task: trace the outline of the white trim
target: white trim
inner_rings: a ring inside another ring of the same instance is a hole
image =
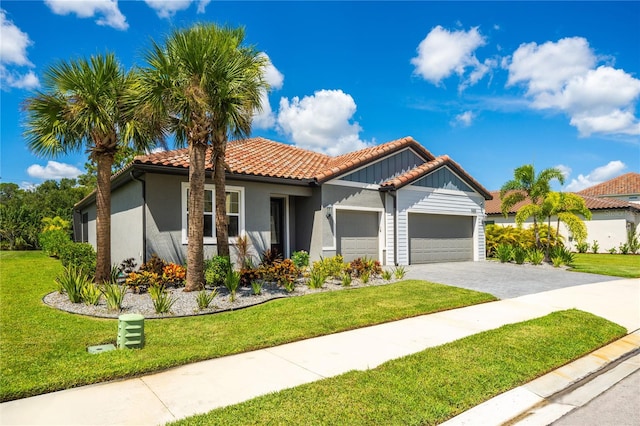
[[[420,213],[438,215],[455,216],[478,217],[482,217],[483,215],[480,209],[476,209],[479,211],[473,212],[469,211],[469,212],[452,211],[438,210],[436,211],[420,209],[413,208],[405,209],[406,213]]]
[[[441,188],[434,188],[418,186],[413,186],[413,183],[397,190],[400,191],[405,190],[409,190],[419,192],[429,192],[460,196],[463,194],[470,196],[472,195],[482,197],[482,195],[477,192],[471,192],[458,190],[454,190]]]
[[[336,220],[337,214],[337,210],[362,211],[363,212],[378,212],[378,246],[379,248],[378,259],[381,263],[384,262],[383,256],[385,246],[385,223],[384,219],[385,215],[385,208],[362,207],[354,206],[332,205],[332,210],[333,240],[333,247],[322,247],[322,251],[337,251],[337,240],[336,236],[337,232],[337,225]]]
[[[245,227],[245,188],[243,187],[226,185],[224,189],[228,192],[235,192],[239,193],[239,211],[238,236],[244,236],[246,232]],[[189,188],[189,182],[182,182],[181,189],[181,211],[182,233],[182,244],[188,244],[187,225],[187,205],[188,201],[186,195]],[[203,237],[203,245],[216,245],[217,241],[215,235],[215,186],[212,184],[205,184],[204,189],[212,191],[213,201],[213,210],[212,214],[214,237]],[[237,244],[237,237],[229,237],[229,244]]]
[[[342,186],[360,188],[364,189],[379,190],[380,185],[376,184],[370,184],[359,182],[341,180],[337,179],[332,180],[324,183],[324,184],[329,185]]]

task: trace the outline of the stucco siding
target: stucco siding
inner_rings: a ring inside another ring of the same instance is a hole
[[[142,193],[142,184],[136,181],[132,181],[114,191],[111,197],[111,263],[119,263],[125,259],[134,258],[139,265],[143,258]]]

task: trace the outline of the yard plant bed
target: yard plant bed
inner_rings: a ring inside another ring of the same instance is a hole
[[[0,252],[2,267],[0,282],[0,400],[5,401],[78,386],[120,378],[131,377],[197,361],[273,346],[285,343],[434,312],[496,300],[493,295],[423,281],[409,280],[382,286],[372,286],[345,291],[326,292],[276,300],[246,309],[215,314],[145,322],[145,349],[114,351],[93,355],[87,352],[87,346],[116,342],[117,320],[74,315],[43,304],[43,297],[55,289],[54,279],[63,269],[59,261],[49,258],[41,252]]]
[[[432,425],[438,424],[505,391],[512,389],[586,354],[626,334],[626,329],[592,314],[574,310],[555,313],[529,321],[508,325],[385,363],[374,369],[366,371],[353,371],[342,375],[256,398],[252,400],[172,423],[181,426],[210,424],[225,425],[263,424],[364,425],[380,424],[389,425],[405,425],[409,424]]]

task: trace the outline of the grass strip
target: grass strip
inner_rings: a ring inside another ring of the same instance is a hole
[[[591,254],[585,253],[581,254],[577,253],[575,256],[575,260],[572,266],[573,271],[629,278],[640,278],[640,255],[604,254]]]
[[[494,396],[523,384],[594,350],[625,334],[626,330],[620,326],[588,313],[576,310],[569,310],[485,332],[386,363],[370,371],[353,371],[342,375],[256,398],[252,400],[172,423],[179,426],[202,425],[291,424],[308,425],[427,425],[438,424]]]
[[[324,293],[272,301],[265,304],[242,310],[203,316],[145,321],[146,347],[141,350],[112,351],[94,355],[87,353],[87,346],[116,342],[117,320],[90,318],[63,312],[44,305],[41,299],[48,293],[55,290],[54,277],[62,271],[61,263],[38,252],[0,252],[0,324],[0,400],[5,401],[113,379],[131,377],[197,361],[258,349],[303,339],[434,312],[495,300],[493,295],[423,281],[411,280],[388,285]]]

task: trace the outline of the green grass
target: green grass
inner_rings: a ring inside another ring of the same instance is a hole
[[[87,346],[116,342],[117,320],[92,318],[66,313],[44,305],[42,298],[48,293],[55,290],[54,277],[62,271],[61,263],[38,252],[0,252],[0,400],[5,401],[57,390],[119,378],[130,377],[188,363],[271,346],[326,334],[458,307],[495,300],[493,295],[421,281],[411,280],[389,285],[318,294],[278,300],[243,310],[204,316],[145,321],[146,347],[142,350],[114,351],[93,355],[87,353]]]
[[[622,277],[629,278],[636,278],[640,277],[640,255],[604,254],[591,254],[586,253],[582,254],[575,254],[575,259],[572,269],[574,271]]]
[[[624,328],[591,314],[574,310],[553,313],[547,316],[485,332],[386,363],[370,371],[353,371],[342,375],[256,398],[252,400],[173,423],[180,426],[199,425],[280,424],[311,425],[428,425],[440,423],[496,395],[516,387],[583,355],[625,334]]]

